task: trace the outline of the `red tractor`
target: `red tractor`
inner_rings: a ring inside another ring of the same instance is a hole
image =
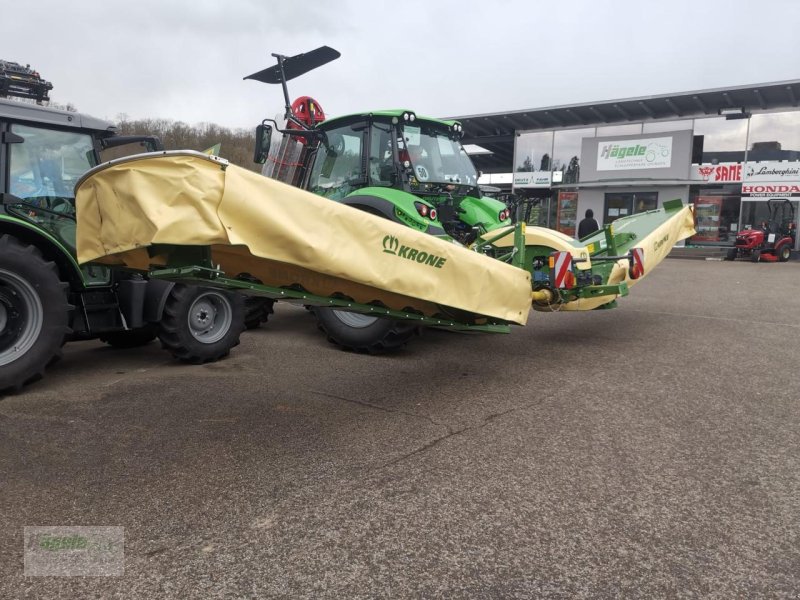
[[[753,262],[765,261],[770,262],[784,262],[788,260],[795,245],[796,233],[795,211],[791,201],[786,199],[781,203],[777,203],[772,200],[767,201],[769,213],[769,220],[762,221],[760,228],[746,228],[737,233],[734,247],[729,250],[727,257],[729,261],[741,256],[749,256]]]

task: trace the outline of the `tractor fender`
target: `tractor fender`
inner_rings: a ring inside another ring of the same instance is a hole
[[[421,232],[436,236],[444,236],[446,233],[439,222],[430,220],[419,215],[414,207],[415,202],[424,202],[420,198],[406,192],[389,188],[365,188],[351,194],[338,202],[372,213]],[[432,207],[428,202],[424,203]]]
[[[173,282],[166,281],[159,279],[148,279],[143,301],[142,316],[145,322],[157,323],[161,320],[166,302],[171,291],[176,284]]]
[[[120,310],[124,316],[127,329],[138,329],[149,323],[156,323],[161,320],[167,299],[175,283],[157,279],[147,279],[138,276],[118,281],[116,289]]]
[[[0,235],[5,234],[12,235],[24,243],[34,246],[40,251],[45,259],[54,262],[57,266],[61,280],[70,283],[71,287],[78,289],[84,287],[83,277],[79,266],[73,254],[58,239],[31,223],[5,215],[0,215]]]

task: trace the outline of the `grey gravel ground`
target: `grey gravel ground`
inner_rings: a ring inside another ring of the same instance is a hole
[[[74,343],[45,380],[0,402],[0,598],[369,598],[800,597],[800,262],[763,264],[667,260],[614,310],[580,314],[533,314],[528,325],[502,337],[430,331],[392,358],[344,354],[325,342],[306,310],[280,305],[269,325],[246,335],[228,360],[199,368],[173,363],[157,346],[118,352],[95,342]],[[124,577],[23,577],[23,525],[108,525],[125,527]]]

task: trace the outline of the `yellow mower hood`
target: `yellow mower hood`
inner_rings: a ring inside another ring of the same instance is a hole
[[[209,247],[212,261],[230,277],[246,275],[274,287],[299,286],[313,294],[324,296],[342,295],[361,303],[378,303],[397,310],[416,310],[430,317],[454,309],[476,315],[525,325],[530,307],[530,275],[523,270],[390,221],[323,198],[235,166],[220,158],[189,151],[144,154],[103,164],[86,174],[76,186],[78,259],[80,263],[94,262],[121,265],[144,271],[170,264],[169,246]]]

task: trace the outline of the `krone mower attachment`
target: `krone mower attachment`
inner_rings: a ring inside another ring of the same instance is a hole
[[[692,233],[692,211],[677,201],[666,203],[665,208],[618,220],[582,244],[552,231],[519,223],[481,238],[468,248],[236,167],[219,158],[189,151],[146,153],[107,163],[88,172],[77,184],[79,262],[111,264],[148,272],[151,277],[240,291],[250,295],[377,316],[429,326],[489,332],[507,332],[511,324],[525,325],[530,307],[542,310],[585,310],[609,306],[664,258],[675,242]]]

